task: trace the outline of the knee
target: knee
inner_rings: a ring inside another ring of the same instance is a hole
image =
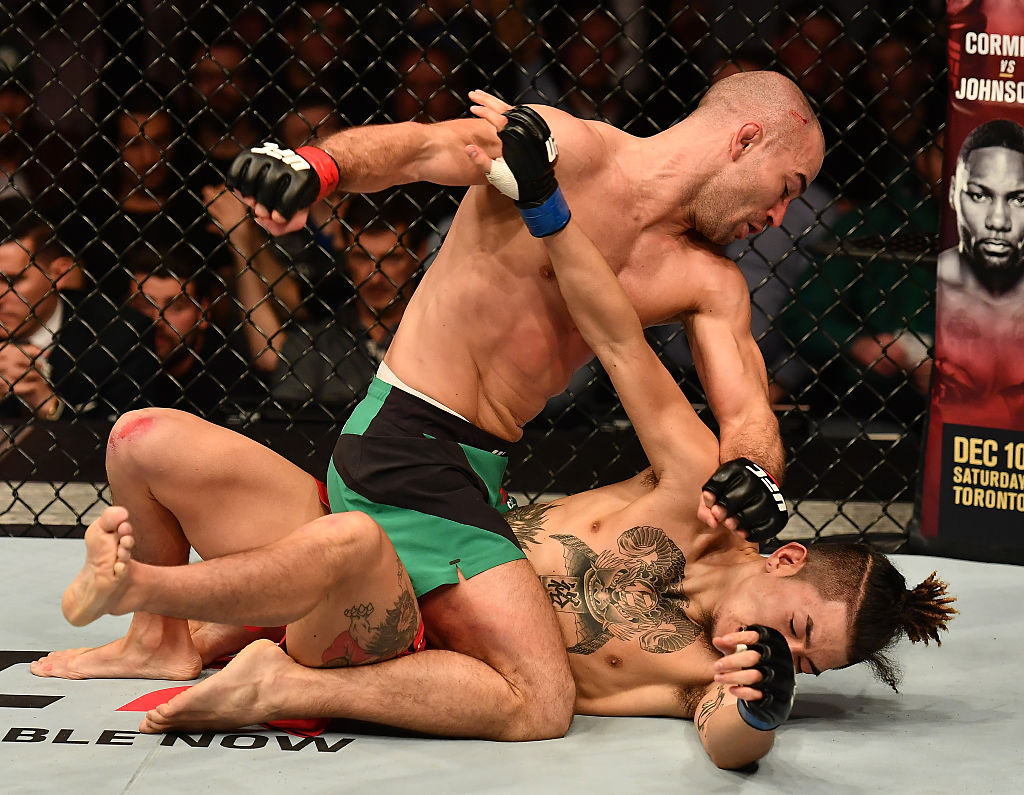
[[[509,723],[509,734],[504,739],[515,741],[530,741],[562,738],[567,732],[573,719],[575,700],[575,686],[567,666],[564,671],[554,672],[543,680],[543,687],[531,689],[518,689],[522,708],[518,717]]]
[[[366,514],[358,511],[329,514],[314,521],[307,526],[308,534],[323,553],[327,561],[336,560],[344,567],[350,567],[353,560],[361,560],[368,566],[379,560],[388,550],[390,543],[379,524]]]
[[[146,451],[153,447],[154,432],[166,431],[174,422],[172,413],[165,409],[155,408],[145,408],[128,412],[119,417],[110,432],[107,443],[106,454],[108,463],[129,460],[136,465],[144,465],[148,459]]]

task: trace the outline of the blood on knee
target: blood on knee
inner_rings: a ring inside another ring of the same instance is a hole
[[[117,452],[119,447],[122,443],[131,441],[148,431],[157,420],[152,413],[146,410],[131,411],[119,419],[111,430],[108,440],[108,449],[112,452]]]

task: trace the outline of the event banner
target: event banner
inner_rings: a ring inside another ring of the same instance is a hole
[[[919,516],[911,541],[922,550],[986,560],[1024,561],[1024,4],[1018,0],[948,0],[949,32],[949,97],[945,149],[944,178],[948,202],[943,211],[937,271],[935,352]]]

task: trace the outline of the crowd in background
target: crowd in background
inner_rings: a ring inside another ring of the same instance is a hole
[[[313,206],[306,229],[278,239],[268,237],[223,185],[226,167],[242,149],[272,139],[291,149],[354,124],[444,120],[467,115],[467,90],[481,86],[510,101],[544,103],[645,136],[662,131],[690,111],[711,82],[740,69],[771,68],[794,76],[818,111],[828,147],[823,171],[778,227],[727,248],[751,284],[754,334],[766,359],[774,402],[809,404],[814,411],[916,424],[924,411],[934,330],[934,264],[919,257],[848,256],[840,245],[852,238],[938,232],[945,98],[944,49],[935,9],[898,9],[887,17],[881,2],[751,2],[745,29],[710,0],[590,3],[399,1],[391,4],[217,0],[183,20],[170,4],[110,4],[94,0],[76,4],[32,3],[0,20],[0,290],[0,419],[114,416],[138,405],[177,406],[218,420],[245,413],[270,418],[340,420],[361,396],[457,206],[461,190],[418,184],[366,197],[338,195]],[[615,399],[596,365],[589,365],[540,420],[566,424],[615,414]],[[649,333],[686,388],[699,389],[680,328],[667,325]]]

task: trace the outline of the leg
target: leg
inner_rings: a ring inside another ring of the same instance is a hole
[[[256,547],[281,539],[293,529],[324,514],[312,477],[257,442],[183,412],[167,409],[148,409],[125,414],[112,429],[107,450],[107,468],[115,503],[128,509],[134,531],[133,560],[160,566],[178,566],[188,561],[189,546],[195,547],[202,557],[213,557]],[[200,672],[203,649],[193,645],[186,621],[139,612],[125,637],[97,649],[73,649],[54,653],[30,666],[35,675],[77,678],[105,677],[194,678]]]
[[[288,651],[301,663],[312,666],[357,664],[388,659],[409,646],[419,626],[419,613],[411,584],[390,542],[375,521],[360,513],[331,514],[302,526],[284,538],[267,546],[184,566],[153,566],[132,560],[125,544],[131,533],[123,507],[109,507],[89,531],[87,564],[65,593],[64,611],[71,624],[83,625],[104,614],[147,613],[184,619],[192,617],[223,624],[287,625]]]
[[[437,590],[421,600],[425,622],[433,642],[451,649],[428,651],[373,666],[321,671],[292,664],[268,643],[252,644],[222,671],[147,714],[140,728],[145,732],[191,729],[232,728],[269,720],[300,717],[341,717],[371,721],[432,734],[505,740],[541,739],[562,736],[570,723],[575,693],[562,640],[553,612],[529,562],[520,560],[498,566],[458,585]]]

